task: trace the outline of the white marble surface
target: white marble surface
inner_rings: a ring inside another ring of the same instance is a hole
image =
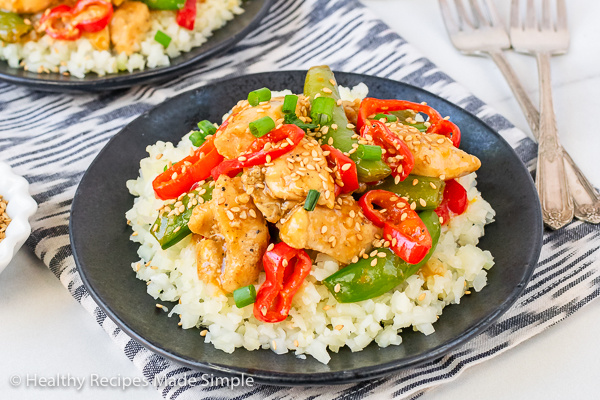
[[[47,268],[26,249],[22,249],[0,277],[0,398],[13,399],[161,399],[160,395],[152,388],[130,388],[125,391],[112,388],[90,388],[87,383],[80,392],[73,388],[15,388],[9,385],[10,376],[27,374],[48,377],[58,374],[85,377],[95,374],[108,377],[142,377],[140,373],[87,312],[75,301]],[[569,318],[541,334],[489,361],[469,369],[454,381],[428,391],[423,398],[429,400],[448,400],[469,398],[498,399],[561,399],[565,398],[596,399],[600,390],[600,381],[597,376],[600,366],[600,302],[595,301]],[[569,19],[572,29],[572,48],[568,55],[554,58],[552,62],[557,119],[563,144],[596,186],[600,186],[600,171],[595,164],[595,156],[600,150],[600,138],[592,122],[590,129],[582,128],[597,113],[600,82],[598,41],[600,28],[595,16],[600,15],[600,2],[592,0],[570,0],[569,5]],[[517,126],[527,132],[528,127],[508,87],[492,62],[486,59],[462,56],[450,44],[444,29],[436,0],[364,0],[365,4],[447,73],[501,113]],[[522,55],[508,54],[509,58],[532,95],[537,99],[537,80],[534,60]],[[495,0],[505,16],[508,11],[508,0]]]

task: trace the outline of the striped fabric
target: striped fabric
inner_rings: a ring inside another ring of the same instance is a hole
[[[313,65],[326,64],[337,70],[375,75],[410,83],[440,95],[474,113],[501,133],[514,148],[525,163],[533,170],[536,146],[506,120],[454,82],[387,26],[377,19],[356,0],[278,0],[260,27],[228,53],[198,66],[195,70],[161,85],[140,87],[107,93],[85,95],[45,94],[6,84],[0,84],[0,157],[28,180],[39,210],[33,221],[33,232],[27,243],[73,295],[93,316],[148,380],[200,375],[151,352],[129,338],[98,308],[83,286],[72,256],[68,233],[68,225],[71,202],[81,176],[99,151],[114,134],[144,111],[183,91],[201,86],[215,79],[268,70],[305,69]],[[386,378],[352,385],[323,388],[288,388],[261,386],[241,389],[193,387],[166,387],[159,391],[165,398],[178,399],[220,398],[269,399],[391,398],[418,397],[428,388],[455,378],[466,368],[495,356],[567,317],[600,294],[600,227],[576,221],[559,231],[546,233],[541,258],[530,283],[517,303],[487,331],[454,352],[427,364]]]

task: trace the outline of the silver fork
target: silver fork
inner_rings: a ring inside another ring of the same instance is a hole
[[[542,0],[542,17],[541,26],[538,25],[534,0],[527,0],[527,9],[525,21],[521,23],[520,19],[519,0],[512,0],[511,9],[510,37],[513,48],[517,51],[535,56],[537,60],[540,91],[540,121],[536,184],[540,198],[544,220],[552,229],[558,229],[571,221],[574,214],[574,208],[567,181],[567,177],[562,156],[563,152],[558,135],[552,97],[550,62],[550,56],[554,54],[562,54],[566,52],[569,46],[569,33],[567,27],[565,0],[557,0],[557,19],[555,28],[551,13],[550,0]]]
[[[490,19],[485,17],[483,11],[476,0],[469,0],[475,19],[472,24],[462,1],[463,0],[454,0],[459,18],[458,24],[454,19],[449,6],[447,0],[439,0],[444,21],[452,42],[456,48],[464,54],[490,56],[500,69],[512,90],[531,128],[534,138],[538,139],[540,115],[519,80],[516,74],[503,55],[502,51],[511,47],[509,36],[492,1],[484,0]],[[565,167],[568,176],[569,186],[575,201],[575,215],[580,219],[593,223],[600,223],[600,198],[593,187],[563,148],[563,155],[566,162]]]

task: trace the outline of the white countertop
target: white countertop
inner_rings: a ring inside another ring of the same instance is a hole
[[[80,306],[47,268],[28,249],[22,249],[0,277],[0,398],[13,399],[149,399],[161,399],[159,393],[150,387],[123,390],[111,388],[91,388],[86,384],[80,392],[73,388],[14,388],[8,383],[12,375],[50,377],[57,374],[74,376],[143,377],[89,314]],[[597,375],[600,368],[600,301],[594,301],[571,317],[539,335],[489,361],[470,368],[454,381],[428,391],[422,398],[429,400],[476,398],[489,399],[529,399],[598,398],[600,382]],[[600,187],[600,170],[595,164],[595,158],[600,148],[600,136],[587,116],[595,116],[599,105],[600,81],[600,54],[598,50],[600,2],[592,0],[568,1],[572,41],[571,51],[566,55],[552,59],[554,96],[560,135],[564,146],[595,185]],[[363,0],[366,5],[448,74],[523,130],[529,132],[526,122],[500,73],[489,59],[462,56],[452,46],[446,34],[437,5],[437,0]],[[535,61],[529,57],[508,53],[509,58],[532,96],[537,99],[537,79]],[[508,15],[508,0],[496,1],[504,15]],[[586,122],[591,126],[588,130],[583,126]]]

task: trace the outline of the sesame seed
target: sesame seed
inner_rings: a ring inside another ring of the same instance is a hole
[[[229,210],[227,210],[226,213],[227,217],[231,220],[235,219],[234,218],[234,217],[233,213]]]
[[[207,335],[208,331],[209,330],[204,329],[206,330],[202,330],[200,333],[201,336],[204,337]]]
[[[354,256],[351,261],[353,263],[359,262],[357,261],[359,260],[358,256]]]
[[[246,219],[247,217],[246,211],[242,211],[239,216],[242,219]]]
[[[339,284],[336,284],[334,288],[334,292],[338,293],[340,291],[341,287],[342,286],[338,283]]]
[[[344,326],[342,325],[336,325],[334,329],[338,331],[341,331],[342,330]]]
[[[356,126],[350,123],[348,123],[347,126],[348,129],[354,129],[355,127]]]
[[[285,258],[282,263],[282,264],[284,268],[288,266],[289,263],[288,262]]]
[[[426,293],[422,293],[418,298],[419,301],[423,301],[426,297]]]
[[[299,347],[299,341],[298,340],[294,340],[294,345],[295,347]]]
[[[182,322],[178,322],[178,326],[182,326]]]
[[[333,139],[331,136],[328,140],[328,145],[333,145],[334,140]]]
[[[438,145],[439,144],[443,144],[444,143],[444,139],[441,138],[437,140]]]
[[[395,184],[399,184],[400,180],[400,176],[398,174],[394,179]]]
[[[331,307],[328,305],[327,305],[323,307],[323,310],[326,311],[330,309]]]
[[[472,292],[468,290],[464,292],[466,295],[470,295],[471,293]]]
[[[436,185],[432,182],[430,182],[430,186],[434,189],[437,189]]]
[[[374,267],[377,265],[377,259],[373,259],[370,264],[373,268]]]
[[[337,105],[340,106],[341,106],[343,102],[340,98],[337,102]]]
[[[277,348],[276,341],[274,340],[272,340],[272,344],[271,342],[273,350],[277,350]]]
[[[401,216],[401,221],[403,221],[407,218],[408,214],[407,213],[403,213]]]
[[[137,236],[138,234],[137,230],[136,232],[135,232],[130,236]]]
[[[363,240],[363,236],[361,234],[357,233],[356,236],[358,240]]]
[[[333,235],[329,237],[328,242],[332,243],[333,242],[336,240],[335,235],[334,237]]]
[[[419,181],[417,180],[419,179],[415,179],[412,181],[412,185],[415,186],[417,185]]]
[[[415,210],[416,208],[416,202],[413,201],[410,205],[411,210]]]
[[[426,207],[427,204],[425,200],[421,198],[419,200],[420,205],[424,207]]]
[[[439,223],[442,224],[443,224],[444,220],[443,217],[440,216],[439,219]]]
[[[161,304],[156,304],[156,307],[162,309],[163,307],[163,305]]]
[[[330,93],[328,94],[332,93],[332,90],[328,88],[323,88],[322,91],[326,93]]]
[[[252,218],[256,218],[257,216],[256,212],[252,209],[251,208],[248,212],[248,213]]]
[[[230,209],[232,210],[230,211],[235,212],[240,212],[241,209],[238,207],[234,207]]]
[[[181,226],[176,227],[173,231],[173,233],[174,233],[178,232],[181,228]]]
[[[348,164],[344,164],[341,168],[342,171],[346,171],[350,169],[352,165],[351,163],[346,163]]]
[[[377,250],[373,250],[369,255],[370,257],[374,257],[376,256],[378,252]]]
[[[443,174],[441,175],[440,176],[439,178],[442,180],[445,180],[445,175]]]
[[[335,80],[332,78],[328,81],[332,84],[331,85],[335,86],[336,84]]]

